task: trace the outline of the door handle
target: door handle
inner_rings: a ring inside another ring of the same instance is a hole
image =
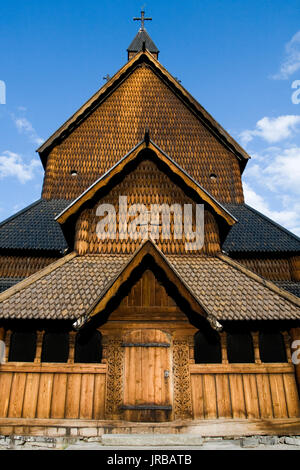
[[[169,374],[169,370],[165,370],[164,372],[164,376],[165,380],[167,378],[169,378],[170,372]]]

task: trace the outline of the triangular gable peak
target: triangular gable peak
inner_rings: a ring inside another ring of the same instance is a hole
[[[45,166],[48,153],[51,147],[61,141],[95,109],[100,104],[109,96],[136,67],[143,63],[147,63],[165,82],[196,115],[201,121],[226,147],[232,151],[241,162],[241,167],[244,168],[247,162],[250,157],[247,153],[227,132],[197,101],[153,56],[148,50],[139,52],[126,64],[97,92],[75,113],[48,139],[37,150],[41,157],[42,162]]]
[[[203,206],[205,230],[203,247],[196,249],[197,252],[214,253],[220,250],[220,243],[236,220],[223,206],[195,181],[167,155],[150,140],[146,136],[146,140],[139,144],[112,168],[66,208],[57,218],[70,244],[75,243],[74,247],[80,254],[110,252],[134,252],[143,237],[138,241],[131,237],[121,235],[120,221],[121,215],[120,198],[126,196],[128,200],[128,213],[125,217],[129,222],[130,210],[133,204],[143,204],[146,211],[151,211],[156,204],[160,206],[167,204],[173,214],[173,205],[180,205],[181,219],[176,219],[178,224],[182,225],[182,237],[176,237],[173,221],[170,227],[170,237],[158,236],[157,243],[164,252],[184,252],[187,240],[183,235],[187,233],[184,218],[187,203],[192,209],[193,223],[196,217],[196,204]],[[115,209],[116,217],[116,237],[109,237],[109,241],[96,237],[97,225],[100,219],[101,214],[98,209],[100,205],[112,204]],[[153,231],[153,213],[151,213],[148,220]]]
[[[185,305],[187,311],[192,311],[207,320],[212,328],[217,330],[221,330],[222,326],[213,315],[207,310],[205,310],[199,301],[194,295],[187,285],[174,270],[164,255],[151,240],[148,240],[135,252],[119,274],[115,277],[111,283],[107,285],[106,290],[102,292],[100,296],[85,315],[77,319],[73,326],[76,329],[80,329],[88,322],[105,312],[106,316],[116,308],[116,304],[124,297],[124,293],[128,292],[128,286],[131,286],[132,280],[139,271],[139,278],[145,270],[149,269],[157,273],[159,272],[174,288],[174,292],[177,293],[176,297],[181,299]]]
[[[138,54],[90,100],[39,149],[41,158],[46,169],[42,197],[46,199],[75,199],[101,175],[118,162],[135,144],[143,138],[144,130],[148,127],[157,144],[196,180],[220,201],[240,203],[244,201],[241,179],[241,173],[247,160],[245,152],[230,137],[201,107],[171,75],[148,53]]]

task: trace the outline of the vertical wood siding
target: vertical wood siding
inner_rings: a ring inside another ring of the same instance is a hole
[[[194,419],[203,419],[231,418],[240,419],[254,419],[293,418],[300,417],[299,400],[293,367],[286,364],[276,364],[277,367],[261,365],[247,368],[245,364],[244,370],[249,369],[248,373],[243,373],[241,366],[238,373],[234,372],[236,368],[229,365],[225,368],[227,373],[221,373],[222,368],[206,366],[191,365],[191,376]]]
[[[1,366],[0,379],[0,418],[10,417],[15,418],[52,418],[61,419],[65,418],[104,419],[106,364],[93,367],[72,366],[72,370],[66,366],[61,367],[61,372],[55,364],[39,367],[22,364],[16,365],[12,363]]]

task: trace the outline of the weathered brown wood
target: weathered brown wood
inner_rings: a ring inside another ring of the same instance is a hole
[[[283,418],[288,416],[287,409],[283,379],[282,374],[270,374],[269,376],[271,392],[272,399],[272,403],[274,418]]]
[[[232,418],[246,418],[246,411],[244,395],[244,386],[242,378],[242,374],[229,374],[230,394],[230,399],[232,411]]]
[[[58,259],[57,257],[31,256],[0,255],[0,277],[9,278],[24,278],[29,276],[44,268]]]
[[[93,410],[94,388],[94,374],[83,374],[81,384],[80,410],[79,417],[83,419],[92,419],[93,415]]]
[[[220,374],[216,376],[216,383],[217,401],[218,417],[223,418],[227,418],[232,417],[231,403],[230,396],[229,382],[229,378],[228,374]]]
[[[214,419],[218,417],[217,406],[216,382],[216,377],[211,374],[204,374],[203,377],[204,404],[204,414],[206,419]]]
[[[65,414],[65,402],[66,398],[67,378],[67,374],[54,374],[53,381],[52,398],[51,403],[51,407],[50,418],[64,418]]]
[[[80,401],[81,391],[81,386],[82,374],[78,373],[69,374],[67,380],[66,405],[65,414],[65,418],[79,418]]]
[[[292,278],[290,262],[289,258],[279,258],[238,258],[238,262],[242,264],[252,271],[261,276],[269,280],[279,281],[282,280],[291,280]]]
[[[296,417],[300,417],[300,412],[298,392],[294,374],[283,374],[283,379],[286,399],[288,415],[288,417],[292,418]]]
[[[261,277],[237,262],[228,256],[222,253],[218,253],[217,256],[224,261],[230,265],[236,268],[247,275],[247,276],[268,287],[272,291],[289,301],[298,306],[300,306],[300,299],[294,295],[283,289],[282,289],[273,283]]]
[[[292,364],[284,363],[262,363],[258,364],[252,363],[246,364],[237,364],[231,363],[229,364],[190,364],[190,370],[191,374],[196,374],[201,373],[208,374],[212,373],[213,374],[231,374],[229,373],[246,374],[252,373],[259,374],[266,374],[270,373],[275,374],[290,373],[294,373],[294,368]]]
[[[39,389],[40,378],[40,374],[36,373],[27,373],[26,384],[25,389],[22,418],[32,418],[36,416],[37,401],[38,397]]]
[[[13,373],[8,373],[2,372],[0,375],[0,418],[5,417],[7,416],[10,398],[11,390],[11,386],[13,377]]]
[[[216,419],[208,420],[180,420],[173,422],[168,422],[150,423],[149,430],[156,432],[165,433],[178,431],[178,426],[185,433],[197,433],[204,437],[230,437],[235,436],[237,437],[259,435],[299,435],[300,418],[287,418],[285,419],[224,419],[220,420]],[[69,435],[71,430],[81,432],[86,428],[93,436],[93,430],[108,432],[112,431],[117,433],[124,432],[134,433],[141,432],[145,432],[145,422],[130,422],[122,420],[117,421],[109,420],[89,420],[69,419],[65,420],[57,419],[48,419],[0,418],[0,435],[20,434],[31,435],[47,435],[49,431],[55,427]]]
[[[260,418],[260,414],[259,399],[257,387],[256,376],[255,374],[243,374],[242,376],[246,410],[246,417],[249,419],[256,418]]]
[[[163,163],[165,163],[172,173],[178,177],[184,184],[204,201],[210,205],[218,215],[225,219],[228,224],[232,226],[235,222],[235,219],[214,199],[205,191],[186,173],[171,160],[166,154],[162,153],[158,147],[157,147],[151,143],[147,147],[147,149],[152,151]],[[58,220],[61,224],[66,222],[68,218],[77,212],[78,213],[82,205],[89,200],[94,197],[96,193],[108,185],[112,178],[122,173],[128,164],[135,160],[139,156],[140,152],[146,148],[146,144],[143,142],[138,147],[138,148],[127,154],[124,159],[115,166],[100,180],[87,191],[83,194],[65,211],[61,215]],[[139,193],[143,195],[143,187],[139,187]],[[128,194],[128,192],[123,192],[119,189],[119,194]],[[159,186],[161,191],[164,189],[163,186]],[[169,187],[173,187],[170,182]]]
[[[96,375],[95,376],[94,397],[93,412],[93,418],[97,420],[102,419],[104,419],[105,415],[105,376],[102,374],[98,374]]]
[[[257,332],[252,332],[252,336],[254,353],[255,363],[257,364],[261,364],[260,354],[259,343],[259,333]]]
[[[172,379],[170,367],[170,353],[169,348],[155,346],[157,347],[150,346],[154,343],[157,345],[169,341],[168,337],[162,331],[150,329],[145,329],[131,332],[123,336],[124,344],[137,344],[137,346],[125,347],[124,366],[124,393],[125,419],[132,420],[139,419],[145,421],[146,418],[161,420],[167,418],[164,414],[163,410],[153,409],[153,406],[171,406],[171,384]],[[149,343],[150,347],[139,346],[139,344],[146,344]],[[165,371],[168,371],[169,376],[165,377]],[[139,410],[133,407],[144,407]],[[148,406],[149,412],[146,409]]]
[[[295,282],[300,281],[300,256],[296,256],[291,258],[291,272],[292,280],[297,281]]]
[[[151,255],[154,259],[158,266],[162,268],[168,278],[176,287],[179,293],[187,300],[194,311],[206,317],[206,313],[198,301],[185,285],[183,284],[174,271],[165,260],[162,254],[153,246],[152,242],[148,240],[139,250],[133,258],[114,282],[112,286],[104,293],[99,301],[89,312],[89,318],[91,318],[101,311],[105,309],[110,299],[116,295],[120,287],[129,277],[134,269],[141,264],[145,256]]]
[[[49,265],[44,268],[33,274],[29,277],[19,282],[15,285],[0,294],[0,301],[6,300],[10,296],[14,293],[18,292],[22,289],[30,285],[37,280],[45,276],[72,259],[78,255],[74,252],[67,255],[62,258],[55,261]]]
[[[52,397],[53,375],[52,373],[46,373],[41,375],[40,381],[38,401],[37,404],[37,418],[50,418],[51,402]]]
[[[21,417],[22,415],[23,403],[24,395],[26,380],[26,374],[22,373],[15,373],[13,376],[10,394],[10,399],[9,403],[8,416],[11,417]]]
[[[42,348],[44,333],[44,331],[37,331],[36,349],[36,352],[34,362],[36,363],[40,363],[41,361]]]
[[[269,376],[266,374],[257,374],[256,378],[258,391],[259,401],[260,412],[261,418],[273,418],[273,412],[271,392],[270,387]]]
[[[193,410],[193,417],[196,419],[204,419],[204,403],[203,382],[203,376],[199,375],[193,375],[191,379],[192,392]]]
[[[2,327],[0,327],[0,341],[3,341],[5,337],[5,329]]]
[[[100,374],[106,374],[107,368],[106,364],[66,364],[60,363],[58,368],[57,364],[49,363],[43,363],[39,364],[33,363],[9,362],[4,364],[0,365],[0,372],[25,372],[46,373],[69,374],[79,373]]]

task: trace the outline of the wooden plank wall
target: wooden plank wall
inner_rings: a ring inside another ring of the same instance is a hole
[[[82,367],[82,366],[60,366],[55,365],[39,366],[9,363],[1,366],[0,379],[0,418],[61,418],[104,419],[104,414],[106,375],[106,364]]]
[[[260,418],[270,419],[277,418],[291,418],[300,417],[299,401],[293,366],[288,364],[254,365],[238,367],[229,365],[221,367],[215,366],[206,366],[195,364],[190,366],[191,370],[192,395],[194,419],[237,418],[241,419]]]

